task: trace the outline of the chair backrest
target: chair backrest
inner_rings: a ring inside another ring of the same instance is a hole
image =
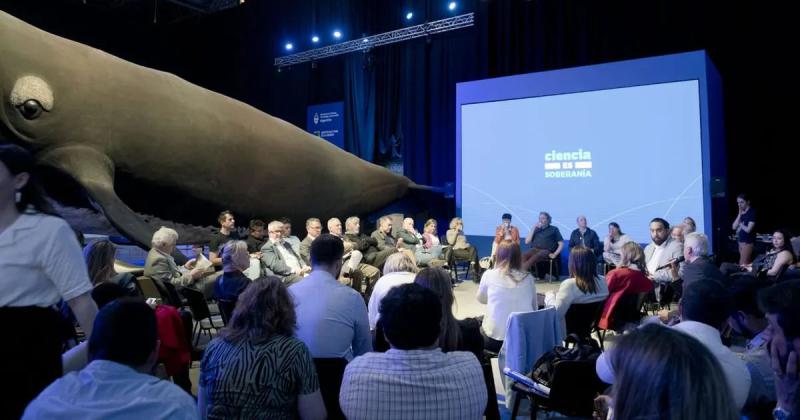
[[[195,321],[207,319],[211,317],[210,309],[203,293],[191,288],[185,287],[180,291],[186,298],[193,317]]]
[[[344,373],[345,368],[348,362],[343,358],[313,358],[320,384],[320,389],[329,419],[343,419],[345,418],[339,405],[339,394]]]
[[[165,299],[155,282],[152,278],[145,276],[141,276],[136,278],[136,285],[139,292],[145,299],[151,298],[155,298],[160,300],[163,302]]]
[[[566,330],[566,334],[577,334],[580,338],[590,337],[593,327],[597,324],[605,304],[605,300],[583,304],[571,304],[565,316]]]
[[[642,308],[647,293],[627,293],[620,297],[610,316],[609,329],[616,330],[621,328],[628,323],[637,323],[641,320],[642,314]]]
[[[603,391],[604,386],[597,376],[595,369],[595,360],[585,360],[583,361],[565,361],[559,362],[554,371],[549,398],[545,400],[536,397],[537,402],[542,407],[568,416],[592,418],[594,406],[593,402],[598,393]]]
[[[237,300],[222,299],[218,299],[217,303],[221,316],[223,320],[223,323],[227,325],[232,316],[233,311],[235,307]]]

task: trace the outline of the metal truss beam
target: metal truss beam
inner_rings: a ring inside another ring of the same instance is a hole
[[[474,25],[474,13],[465,14],[396,30],[310,50],[275,58],[274,65],[279,68],[358,51],[367,51],[375,47],[404,41],[467,27]]]

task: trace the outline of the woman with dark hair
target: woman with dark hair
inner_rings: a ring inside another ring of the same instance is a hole
[[[739,265],[744,266],[750,264],[753,260],[753,253],[756,234],[755,227],[755,210],[751,207],[749,198],[744,194],[738,194],[737,199],[738,214],[733,223],[732,228],[735,232],[737,239],[740,254]]]
[[[456,351],[469,351],[476,355],[479,361],[483,360],[483,339],[480,332],[480,325],[477,319],[469,318],[462,320],[457,320],[454,315],[453,310],[455,299],[450,274],[445,270],[439,267],[425,268],[417,274],[414,282],[419,285],[431,290],[439,297],[442,304],[442,323],[439,341],[439,346],[443,352]]]
[[[723,274],[735,276],[740,275],[748,275],[773,281],[786,269],[795,263],[797,259],[790,241],[791,236],[789,232],[784,229],[776,229],[772,236],[772,240],[773,248],[766,253],[755,258],[754,263],[743,266],[732,263],[723,263],[720,268]]]
[[[604,301],[608,295],[608,288],[605,280],[596,274],[596,260],[594,254],[590,249],[583,247],[575,247],[570,251],[568,267],[570,277],[562,282],[556,295],[554,305],[562,321],[572,304],[583,304]]]
[[[695,338],[670,328],[656,325],[648,325],[621,337],[611,354],[611,362],[614,372],[615,382],[612,389],[613,417],[617,419],[647,419],[686,420],[701,419],[734,420],[739,418],[725,375],[716,357]]]
[[[91,295],[92,288],[75,234],[63,220],[53,216],[33,173],[34,164],[32,156],[22,148],[12,145],[0,144],[0,321],[5,327],[4,340],[0,357],[0,372],[10,385],[4,393],[4,403],[0,405],[0,418],[19,418],[28,402],[65,371],[79,369],[87,363],[86,345],[82,344],[62,357],[62,346],[59,315],[51,308],[62,299],[66,301],[88,338],[91,334],[97,309]]]
[[[295,337],[296,319],[294,304],[287,289],[278,277],[270,276],[254,280],[239,297],[230,322],[206,348],[202,361],[198,389],[198,404],[202,418],[216,419],[239,418],[284,418],[323,419],[326,415],[317,375],[311,355],[306,345]]]
[[[136,293],[136,286],[134,282],[134,277],[132,273],[116,273],[114,265],[115,257],[117,248],[113,243],[108,240],[97,240],[84,247],[83,254],[92,284],[96,288],[100,283],[108,282],[116,284],[124,288],[130,293]]]
[[[604,240],[604,249],[603,256],[606,263],[610,265],[617,266],[620,264],[621,255],[621,249],[624,244],[632,241],[627,235],[622,232],[620,226],[615,222],[611,222],[608,226],[609,232],[608,236]]]
[[[697,228],[695,220],[691,217],[687,216],[688,217],[685,217],[682,224],[684,225],[684,236],[694,232],[698,229]]]
[[[520,245],[509,240],[501,242],[496,251],[496,261],[495,268],[486,271],[481,279],[476,298],[481,303],[488,304],[481,328],[484,335],[484,344],[486,349],[493,352],[499,352],[506,335],[506,326],[509,315],[513,312],[529,312],[537,309],[537,297],[536,288],[532,275],[528,272],[522,270],[522,259]]]

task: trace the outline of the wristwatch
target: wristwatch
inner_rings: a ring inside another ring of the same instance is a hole
[[[791,412],[790,412],[779,406],[778,406],[772,411],[773,419],[776,420],[788,420],[791,416]]]

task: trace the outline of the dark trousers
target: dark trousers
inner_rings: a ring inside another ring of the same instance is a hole
[[[455,258],[459,260],[467,260],[474,264],[476,270],[480,271],[479,260],[477,250],[475,247],[470,245],[468,248],[462,249],[455,249],[451,252]]]

